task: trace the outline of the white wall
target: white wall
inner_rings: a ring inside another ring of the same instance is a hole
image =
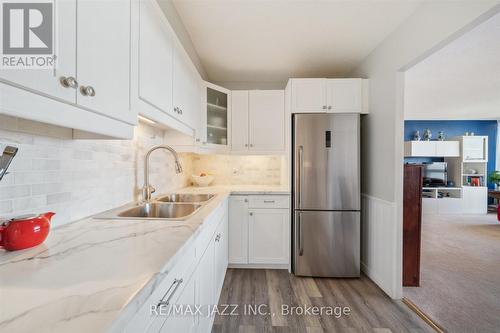
[[[457,39],[407,71],[405,75],[405,119],[500,119],[500,15],[499,13]]]
[[[421,5],[411,17],[406,21],[382,43],[351,73],[351,77],[364,77],[370,79],[370,114],[362,118],[362,189],[365,207],[371,207],[363,220],[363,252],[362,264],[366,273],[391,297],[399,299],[402,295],[402,208],[403,144],[403,75],[400,71],[409,67],[443,46],[447,42],[455,38],[473,25],[485,19],[479,17],[499,3],[498,1],[466,1],[446,2],[427,2]]]

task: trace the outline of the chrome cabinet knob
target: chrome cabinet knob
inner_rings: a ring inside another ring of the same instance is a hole
[[[243,145],[246,147],[248,147],[248,144]]]
[[[251,212],[248,214],[251,216],[253,216],[253,213]]]
[[[332,108],[332,106],[328,106],[328,110],[331,110]]]
[[[84,96],[88,96],[92,97],[96,95],[94,88],[91,86],[81,86],[80,89],[80,93]]]
[[[62,86],[66,88],[76,88],[78,87],[78,83],[76,79],[75,78],[70,76],[70,77],[61,76],[59,80]]]
[[[328,106],[324,105],[323,104],[322,109],[327,109],[327,107]]]
[[[255,145],[251,144],[248,146],[252,147]]]

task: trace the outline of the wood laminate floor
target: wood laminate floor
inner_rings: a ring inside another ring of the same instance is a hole
[[[399,301],[393,301],[386,295],[366,276],[356,279],[304,278],[295,276],[283,270],[228,269],[219,303],[221,310],[224,305],[229,305],[225,314],[216,316],[212,332],[244,333],[279,332],[305,332],[309,333],[330,332],[354,332],[394,333],[407,332],[413,333],[434,332],[427,324]],[[249,305],[257,306],[262,304],[260,313],[253,308],[254,312],[249,311]],[[334,311],[347,311],[346,307],[350,310],[349,314],[338,316]],[[323,314],[314,314],[312,306],[316,306],[319,312],[322,306]],[[304,311],[308,307],[312,315],[301,315],[298,311]],[[294,307],[298,307],[293,315],[285,315]],[[233,316],[229,314],[234,310]]]

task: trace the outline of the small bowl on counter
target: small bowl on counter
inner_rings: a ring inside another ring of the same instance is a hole
[[[192,175],[192,177],[191,178],[194,185],[200,187],[205,187],[209,186],[214,180],[216,178],[212,175]]]

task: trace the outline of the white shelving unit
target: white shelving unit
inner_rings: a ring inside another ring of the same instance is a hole
[[[456,185],[462,188],[462,199],[461,212],[464,214],[486,214],[488,203],[487,172],[488,154],[488,136],[462,136],[451,139],[460,142],[460,156],[457,158],[444,158],[448,165],[448,171],[449,179],[455,181]]]

